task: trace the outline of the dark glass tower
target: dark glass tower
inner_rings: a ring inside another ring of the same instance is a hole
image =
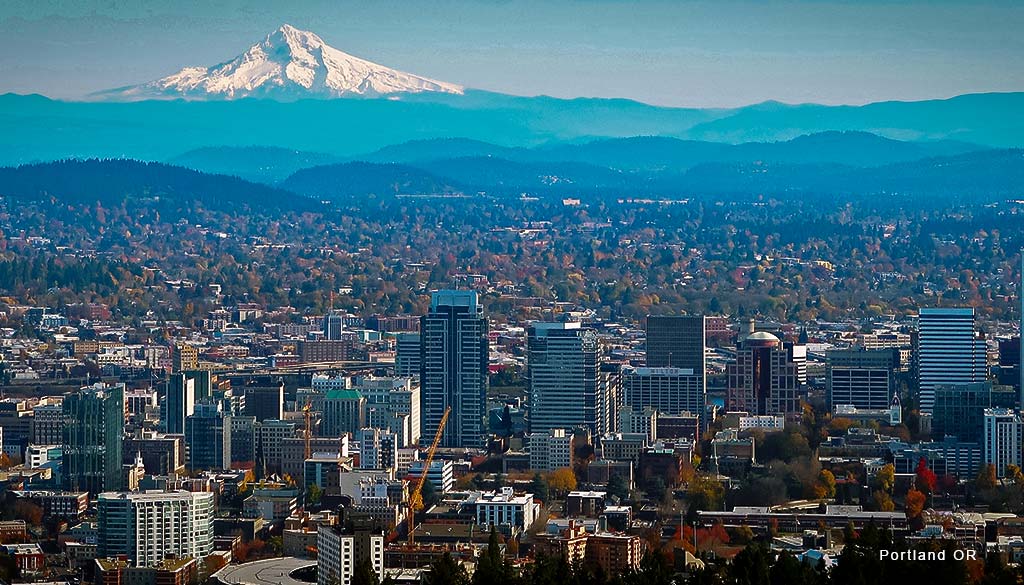
[[[489,359],[488,325],[476,293],[471,291],[440,291],[433,293],[429,313],[421,319],[421,362],[420,366],[421,394],[422,437],[428,441],[434,436],[446,407],[452,408],[441,443],[444,447],[482,447],[485,443],[484,423]]]
[[[125,388],[123,384],[109,386],[99,383],[67,394],[63,402],[63,453],[62,472],[64,489],[68,491],[86,491],[92,494],[122,489],[122,446],[125,418]]]

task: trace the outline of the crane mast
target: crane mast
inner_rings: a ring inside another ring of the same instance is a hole
[[[408,515],[408,542],[411,546],[414,543],[415,513],[417,509],[423,506],[422,497],[422,490],[424,486],[430,466],[440,441],[446,424],[452,408],[449,405],[444,412],[432,443],[428,451],[423,466],[423,470],[415,485],[413,492],[409,495],[407,517]]]
[[[311,420],[312,416],[311,409],[311,401],[307,401],[307,403],[303,406],[302,410],[304,418],[305,427],[304,438],[304,453],[307,460],[311,458]]]

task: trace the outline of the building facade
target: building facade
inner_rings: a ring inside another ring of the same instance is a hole
[[[885,409],[890,404],[895,387],[895,372],[900,366],[900,353],[897,348],[872,350],[836,350],[827,352],[826,381],[826,395],[827,405],[831,410],[836,405],[851,405],[860,409]]]
[[[624,405],[636,411],[652,408],[660,413],[675,415],[685,412],[698,413],[703,412],[706,401],[705,375],[688,368],[664,367],[643,367],[627,369],[623,377]]]
[[[378,533],[357,531],[347,533],[336,527],[322,525],[318,528],[317,539],[317,547],[318,585],[350,585],[357,565],[368,559],[379,580],[384,580],[384,536]]]
[[[766,332],[755,332],[746,337],[737,348],[735,361],[727,365],[727,410],[742,411],[754,414],[794,413],[800,410],[799,394],[802,389],[801,370],[805,365],[802,360],[806,357],[806,349],[802,346],[784,344],[775,336]]]
[[[984,339],[980,338],[975,329],[975,312],[973,308],[924,308],[919,311],[916,360],[918,380],[919,405],[922,412],[931,413],[935,403],[935,389],[941,385],[966,384],[985,381],[987,370],[987,352]]]
[[[122,489],[122,455],[125,418],[124,384],[108,385],[98,383],[66,395],[63,404],[63,439],[62,468],[63,488],[67,491],[83,491],[95,494],[106,491]]]
[[[1007,409],[985,409],[983,413],[984,421],[984,455],[985,463],[994,466],[998,477],[1007,476],[1007,466],[1012,465],[1020,467],[1022,463],[1022,424],[1020,416],[1015,411]]]
[[[196,492],[180,491],[172,492],[154,491],[126,493],[108,492],[99,495],[97,502],[97,552],[100,557],[125,555],[138,566],[154,566],[169,556],[203,558],[213,552],[214,495],[210,492]]]
[[[596,334],[593,330],[582,328],[579,323],[535,323],[530,326],[528,334],[528,374],[530,398],[530,410],[529,427],[531,432],[545,432],[557,428],[586,428],[592,433],[598,432],[598,376],[599,348]]]
[[[421,320],[421,384],[422,434],[430,438],[435,435],[445,410],[450,407],[451,412],[441,440],[442,447],[482,447],[485,441],[486,391],[488,383],[489,350],[488,325],[476,293],[471,291],[440,291],[433,293],[430,311]]]

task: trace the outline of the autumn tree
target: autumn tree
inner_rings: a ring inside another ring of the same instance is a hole
[[[720,509],[724,501],[725,490],[723,485],[716,479],[708,475],[701,474],[696,476],[690,483],[687,488],[687,497],[691,508],[698,510],[716,510]]]
[[[818,499],[831,498],[835,496],[836,492],[836,480],[833,473],[831,471],[823,469],[819,474],[817,483],[815,487],[815,494]]]
[[[559,496],[563,497],[570,492],[576,489],[577,485],[577,480],[575,475],[571,469],[567,468],[563,468],[551,472],[548,476],[548,485],[550,490]]]
[[[879,490],[890,494],[895,484],[895,469],[893,464],[890,463],[883,466],[877,473],[875,477],[875,484]]]
[[[895,506],[889,494],[881,489],[874,491],[872,499],[874,508],[879,511],[894,511]]]
[[[937,476],[927,465],[925,458],[923,457],[919,459],[915,474],[915,487],[926,494],[931,494],[934,492],[937,480]]]
[[[922,523],[921,517],[924,507],[926,499],[926,495],[922,492],[912,487],[907,493],[905,501],[905,513],[912,526],[920,527]]]
[[[976,487],[980,490],[994,489],[998,483],[996,468],[993,464],[988,464],[981,467],[975,482]]]

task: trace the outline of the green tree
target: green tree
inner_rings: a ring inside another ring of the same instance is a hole
[[[315,506],[319,504],[321,500],[323,493],[321,489],[318,485],[314,483],[310,483],[308,487],[307,486],[306,497],[307,503]]]
[[[618,497],[621,501],[629,498],[629,487],[626,481],[620,474],[614,473],[610,477],[606,488],[608,495]]]
[[[529,490],[534,496],[536,498],[544,502],[548,502],[549,493],[548,484],[540,473],[535,473],[530,485]]]
[[[449,552],[445,552],[441,557],[430,565],[429,569],[423,576],[423,581],[425,585],[470,585],[470,580],[465,568],[460,564],[455,561]]]
[[[370,559],[367,557],[359,561],[355,566],[353,570],[353,574],[351,580],[351,585],[380,585],[380,580],[378,574],[374,569]]]
[[[504,559],[496,530],[492,526],[487,548],[479,558],[472,579],[473,585],[491,585],[502,584],[508,581],[510,570]]]

